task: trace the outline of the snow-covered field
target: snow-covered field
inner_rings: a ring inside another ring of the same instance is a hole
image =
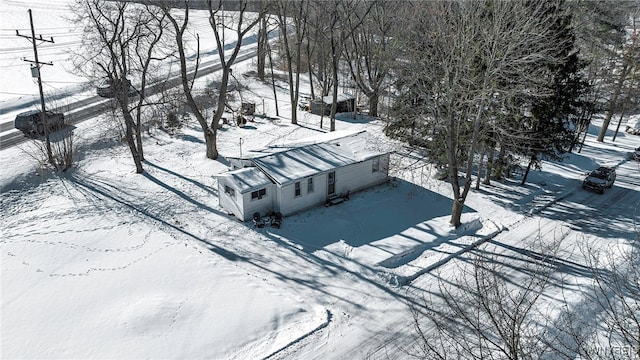
[[[447,266],[472,244],[520,225],[518,231],[534,233],[541,226],[535,215],[551,204],[576,192],[585,200],[599,195],[583,193],[578,184],[584,173],[599,164],[623,165],[629,175],[614,190],[621,194],[638,193],[638,166],[624,161],[631,150],[639,145],[640,137],[620,134],[615,144],[594,142],[594,126],[582,153],[569,155],[563,163],[545,163],[542,171],[533,171],[525,188],[506,181],[470,194],[461,229],[455,230],[448,226],[451,190],[447,183],[434,179],[430,167],[416,161],[408,150],[381,135],[385,120],[341,117],[336,126],[341,131],[367,130],[377,137],[380,149],[393,151],[392,182],[352,195],[350,200],[337,206],[316,208],[284,219],[282,227],[254,229],[251,223],[240,223],[218,206],[215,175],[227,170],[226,157],[239,155],[240,151],[289,144],[326,133],[317,116],[299,112],[299,125],[291,125],[286,117],[290,109],[285,92],[279,94],[281,119],[257,117],[245,127],[225,126],[219,134],[220,160],[206,160],[202,138],[196,121],[190,121],[174,135],[152,128],[145,144],[145,174],[137,175],[127,148],[116,140],[102,117],[79,124],[75,132],[77,148],[75,168],[59,176],[43,172],[33,155],[38,152],[32,141],[0,152],[0,219],[0,357],[5,358],[170,358],[187,359],[336,358],[405,358],[403,343],[412,336],[411,316],[407,304],[408,289],[428,281],[434,268],[441,275],[456,268]],[[578,235],[612,243],[633,240],[634,208],[625,208],[599,232],[577,227]],[[245,77],[247,100],[256,101],[260,112],[276,116],[271,87]],[[22,102],[9,92],[34,93],[17,86],[25,80],[3,77],[0,89],[5,104]],[[21,2],[1,0],[0,15],[6,20],[6,10],[20,14]],[[30,2],[34,11],[64,9],[60,2]],[[250,60],[236,67],[235,74],[251,68]],[[517,239],[512,235],[498,239],[506,244]]]

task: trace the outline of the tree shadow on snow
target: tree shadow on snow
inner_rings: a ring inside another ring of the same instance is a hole
[[[123,189],[115,185],[85,175],[81,177],[74,174],[68,179],[73,183],[88,196],[94,197],[98,201],[102,202],[107,201],[111,202],[116,206],[121,206],[145,218],[149,219],[189,237],[202,243],[212,252],[217,254],[230,261],[244,261],[246,258],[226,249],[220,247],[207,240],[196,235],[167,220],[165,216],[155,213],[148,203],[142,199],[142,203],[138,204],[130,201],[131,196],[127,194],[122,195]],[[225,215],[218,211],[195,201],[185,194],[173,189],[152,176],[145,173],[145,177],[186,200],[193,203],[198,206],[204,206],[207,211],[217,213],[221,216]],[[145,197],[140,194],[143,199]]]

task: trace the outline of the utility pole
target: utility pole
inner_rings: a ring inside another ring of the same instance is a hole
[[[50,62],[40,62],[39,59],[37,49],[37,42],[45,42],[54,43],[53,38],[45,39],[40,34],[39,38],[36,38],[31,9],[28,10],[31,32],[31,36],[20,34],[18,30],[16,30],[16,35],[27,39],[33,44],[34,58],[35,60],[22,59],[32,64],[31,67],[32,77],[37,77],[40,97],[41,109],[41,119],[43,124],[48,158],[50,163],[55,167],[55,162],[53,158],[49,136],[49,127],[47,121],[46,111],[40,69],[41,65],[54,65]]]

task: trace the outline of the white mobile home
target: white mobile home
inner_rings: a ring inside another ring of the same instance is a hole
[[[263,214],[273,210],[274,197],[275,193],[274,188],[274,184],[259,169],[250,167],[227,172],[218,176],[218,185],[219,201],[220,205],[239,219],[243,221],[249,220],[256,211]]]
[[[322,204],[333,197],[346,195],[388,181],[389,154],[369,149],[368,137],[364,131],[352,135],[320,143],[307,144],[251,159],[252,167],[230,171],[218,176],[218,187],[221,206],[241,220],[246,221],[256,212],[263,214],[270,212],[279,212],[285,216]]]

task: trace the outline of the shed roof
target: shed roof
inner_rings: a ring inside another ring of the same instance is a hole
[[[258,169],[253,167],[248,168],[244,168],[231,171],[219,175],[216,177],[226,179],[231,182],[240,193],[245,193],[272,184],[272,181],[262,172]]]
[[[355,100],[355,98],[352,94],[344,93],[338,93],[337,96],[337,103],[340,103],[346,101]],[[327,95],[329,96],[324,96],[322,99],[325,104],[332,104],[333,102],[333,96],[331,95]]]

